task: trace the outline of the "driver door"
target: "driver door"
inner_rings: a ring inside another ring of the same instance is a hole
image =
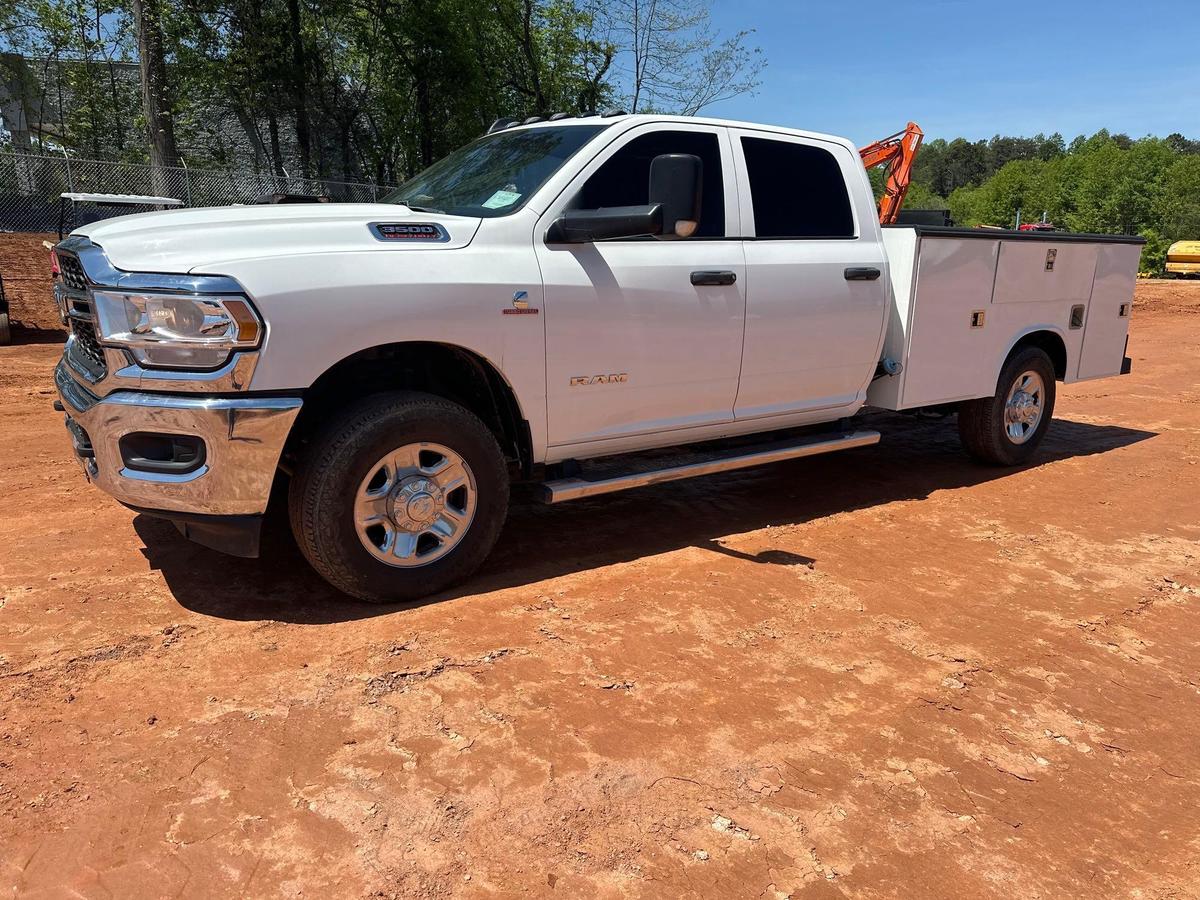
[[[726,128],[673,123],[641,126],[621,134],[586,166],[539,220],[534,240],[544,283],[549,459],[618,452],[647,443],[637,436],[678,431],[732,421],[739,376],[746,305],[745,268],[731,150]],[[655,156],[668,153],[696,154],[703,164],[701,221],[695,235],[687,239],[631,238],[582,244],[546,243],[546,230],[564,210],[648,204],[649,165]]]

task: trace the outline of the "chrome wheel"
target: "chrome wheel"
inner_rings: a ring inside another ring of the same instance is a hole
[[[1035,433],[1042,418],[1045,398],[1045,384],[1040,374],[1029,369],[1017,377],[1008,393],[1004,408],[1004,418],[1005,430],[1009,440],[1015,444],[1023,444]]]
[[[431,443],[413,443],[397,448],[375,463],[360,484],[355,497],[354,518],[356,529],[364,548],[381,562],[394,567],[417,567],[427,565],[443,557],[458,545],[470,527],[476,510],[477,488],[471,469],[460,455],[448,447]]]

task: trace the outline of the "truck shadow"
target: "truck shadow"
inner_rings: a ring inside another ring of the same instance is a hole
[[[935,491],[969,487],[1062,460],[1108,452],[1154,437],[1156,432],[1062,420],[1055,421],[1034,463],[1021,469],[992,468],[974,463],[960,449],[954,419],[916,419],[881,413],[868,416],[862,424],[885,433],[880,445],[553,506],[539,504],[531,488],[516,487],[509,518],[495,551],[480,572],[464,584],[415,604],[379,606],[349,601],[313,573],[291,539],[282,505],[274,502],[265,528],[261,558],[250,560],[225,556],[187,541],[170,524],[143,515],[133,522],[151,566],[160,571],[180,605],[201,614],[236,620],[275,620],[301,624],[322,624],[396,613],[419,606],[523,585],[692,546],[764,564],[814,566],[816,559],[775,548],[749,554],[723,546],[720,537],[774,526],[799,524],[836,513],[905,500],[922,500]]]
[[[43,328],[27,326],[15,321],[12,325],[12,344],[61,344],[65,343],[67,335],[65,330],[58,328]]]

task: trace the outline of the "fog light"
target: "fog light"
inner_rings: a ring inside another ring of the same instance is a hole
[[[124,466],[129,469],[142,472],[178,475],[189,474],[204,466],[206,455],[204,441],[197,436],[141,432],[135,432],[121,436],[119,446]]]

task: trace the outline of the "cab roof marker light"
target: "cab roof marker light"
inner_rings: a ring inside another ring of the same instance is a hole
[[[502,117],[496,119],[489,128],[487,133],[490,134],[516,125],[519,121],[515,118],[509,117]]]
[[[572,117],[571,114],[563,112],[559,112],[551,115],[548,120],[552,122],[567,119]]]
[[[530,116],[522,121],[520,124],[523,125],[527,125],[536,123],[541,122],[545,120],[543,116]]]

